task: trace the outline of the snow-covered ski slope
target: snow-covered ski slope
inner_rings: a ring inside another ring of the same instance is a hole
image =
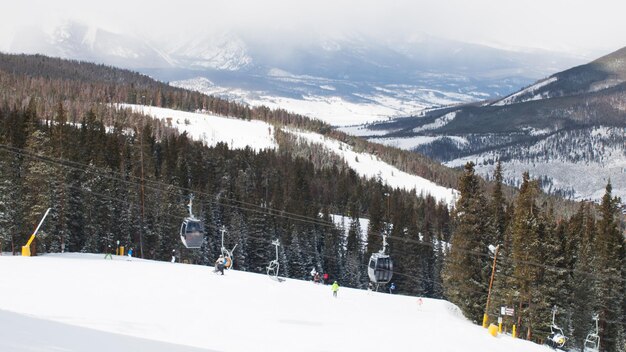
[[[116,257],[106,261],[101,254],[71,254],[65,253],[32,257],[0,255],[0,351],[21,352],[31,351],[150,352],[189,351],[343,351],[465,351],[548,352],[548,348],[507,336],[492,337],[481,327],[467,321],[455,306],[446,301],[427,299],[420,305],[417,297],[384,294],[341,287],[337,298],[333,298],[330,287],[297,280],[275,281],[265,275],[231,270],[223,276],[214,274],[211,267],[202,266]]]
[[[274,138],[274,126],[258,120],[244,120],[202,113],[196,113],[141,105],[119,104],[120,108],[129,108],[136,112],[141,112],[149,116],[165,121],[182,132],[186,132],[192,139],[200,141],[210,146],[214,145],[220,142],[228,144],[231,149],[242,149],[247,146],[255,150],[278,148],[277,143]],[[382,180],[392,187],[410,190],[415,189],[417,194],[430,195],[439,201],[442,201],[452,206],[458,197],[458,192],[453,189],[440,186],[424,178],[406,173],[386,163],[375,156],[367,153],[357,153],[349,145],[316,133],[298,131],[285,127],[283,131],[297,136],[301,141],[323,145],[328,151],[342,157],[346,162],[358,175],[370,178],[380,176]]]

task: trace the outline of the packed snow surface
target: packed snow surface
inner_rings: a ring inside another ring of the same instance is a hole
[[[0,302],[0,350],[15,352],[38,351],[106,352],[251,351],[291,352],[296,351],[459,351],[548,352],[548,348],[504,335],[492,337],[481,327],[470,322],[461,315],[457,307],[446,301],[423,298],[420,303],[417,297],[386,294],[340,287],[337,298],[332,297],[330,286],[289,279],[280,283],[264,275],[234,270],[227,271],[223,276],[214,274],[211,267],[125,258],[117,256],[112,260],[105,260],[101,254],[65,254],[30,257],[0,255],[0,291],[2,295]]]
[[[181,133],[186,132],[194,140],[202,141],[206,146],[213,146],[220,142],[225,143],[232,149],[242,149],[249,147],[257,151],[265,149],[274,149],[278,147],[274,137],[274,127],[267,123],[256,120],[245,120],[204,113],[197,113],[150,106],[127,104],[118,104],[119,108],[129,108],[136,112],[162,120],[172,127],[178,129]]]

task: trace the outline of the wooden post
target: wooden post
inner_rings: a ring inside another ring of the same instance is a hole
[[[488,291],[488,295],[487,300],[486,307],[483,319],[483,327],[485,328],[487,327],[488,319],[488,313],[491,293],[493,281],[494,280],[496,264],[498,251],[499,249],[499,244],[495,249],[491,276]]]

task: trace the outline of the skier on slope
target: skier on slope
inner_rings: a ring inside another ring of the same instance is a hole
[[[226,258],[222,255],[221,254],[216,262],[216,272],[220,272],[222,276],[223,274],[224,276],[224,270],[226,263]]]
[[[104,259],[107,259],[108,258],[112,260],[113,259],[112,254],[113,251],[111,246],[109,243]]]
[[[337,281],[334,281],[333,286],[332,284],[331,289],[333,293],[333,297],[337,298],[337,292],[339,288],[339,285]]]

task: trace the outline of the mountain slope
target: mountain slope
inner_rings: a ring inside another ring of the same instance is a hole
[[[602,57],[587,64],[575,67],[553,75],[542,81],[530,87],[496,102],[492,105],[508,105],[533,100],[560,97],[581,95],[599,91],[619,85],[626,81],[626,47]]]
[[[192,351],[203,350],[226,351],[379,351],[383,349],[445,351],[545,351],[545,347],[503,335],[497,338],[489,336],[486,330],[464,319],[456,307],[446,301],[423,298],[421,305],[416,297],[393,295],[340,287],[338,298],[333,299],[330,287],[297,280],[275,281],[264,275],[231,270],[223,276],[212,274],[212,267],[132,259],[115,256],[113,260],[104,260],[101,254],[73,254],[67,253],[37,257],[0,256],[0,268],[8,268],[0,285],[3,298],[0,302],[0,321],[18,322],[26,320],[30,325],[18,324],[3,325],[2,333],[12,337],[0,340],[0,345],[12,351],[32,350],[37,347],[48,350],[53,346],[73,351],[85,345],[92,351],[104,351],[103,347],[114,345],[115,351],[147,350],[156,351]],[[373,330],[378,338],[356,338]],[[58,336],[50,336],[46,329],[53,325]],[[451,331],[455,336],[454,340],[449,338]]]
[[[201,113],[194,113],[140,105],[120,104],[119,108],[127,108],[154,118],[167,121],[169,125],[178,129],[181,133],[186,132],[192,139],[200,141],[206,145],[213,146],[220,142],[228,144],[231,149],[243,149],[247,147],[257,151],[265,149],[273,149],[279,147],[275,139],[275,126],[256,120],[248,121]],[[366,178],[380,178],[382,182],[392,187],[413,191],[424,196],[428,195],[452,207],[458,197],[458,192],[451,188],[441,186],[425,178],[402,171],[370,153],[364,152],[356,152],[352,146],[321,134],[290,128],[279,128],[282,132],[293,135],[299,143],[305,143],[317,145],[327,152],[337,157],[344,162],[359,175]]]
[[[609,178],[617,195],[626,197],[626,143],[624,131],[626,124],[626,47],[589,63],[553,75],[498,101],[456,106],[443,109],[427,111],[418,116],[393,120],[385,123],[342,129],[381,143],[421,152],[452,166],[459,166],[468,161],[476,162],[478,171],[487,177],[497,160],[503,161],[507,182],[514,185],[519,182],[522,170],[530,170],[534,177],[542,179],[544,190],[577,199],[599,199]],[[566,178],[573,174],[578,177]]]

